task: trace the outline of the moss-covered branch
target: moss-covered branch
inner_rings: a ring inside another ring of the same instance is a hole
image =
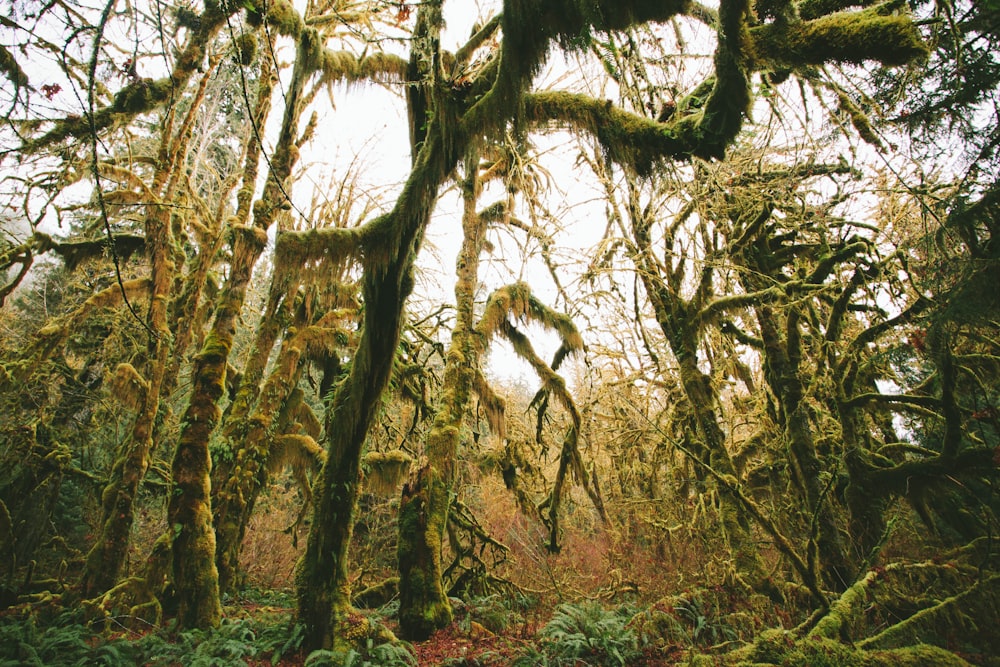
[[[653,21],[665,21],[688,10],[689,0],[505,0],[502,17],[503,39],[499,71],[489,92],[478,101],[464,119],[466,133],[476,133],[482,128],[495,123],[496,118],[518,117],[523,93],[530,87],[531,80],[545,62],[551,45],[555,40],[568,47],[583,46],[592,32],[610,30],[622,30],[637,24]]]
[[[311,266],[328,266],[342,262],[349,257],[362,258],[362,249],[366,245],[364,230],[369,228],[344,228],[336,227],[316,229],[302,232],[282,231],[277,234],[275,244],[275,274],[285,280],[292,280],[304,270]]]
[[[848,409],[862,407],[874,403],[906,405],[917,406],[927,408],[939,408],[941,405],[941,400],[932,396],[927,396],[896,394],[887,394],[872,392],[855,396],[843,403],[844,407]]]
[[[559,333],[563,344],[572,350],[581,350],[583,346],[583,339],[570,318],[551,309],[535,297],[526,283],[515,283],[493,291],[476,328],[487,340],[504,333],[504,325],[510,318],[521,319],[531,322],[536,322]]]
[[[747,29],[749,7],[744,1],[722,1],[718,15],[719,41],[715,56],[715,71],[705,85],[707,95],[701,109],[679,104],[682,111],[664,124],[622,110],[609,101],[563,92],[524,94],[519,111],[526,122],[537,124],[556,122],[597,137],[607,157],[644,175],[659,161],[692,157],[720,158],[739,131],[750,106],[749,73],[755,69],[813,65],[831,61],[846,62],[878,61],[888,65],[904,64],[927,53],[913,21],[907,15],[887,16],[879,11],[846,12],[805,22],[767,24]],[[507,20],[505,15],[504,59],[508,57],[508,45],[530,38],[522,36],[512,37],[506,32]],[[501,77],[511,69],[506,62],[501,66]]]
[[[981,602],[994,601],[1000,592],[1000,575],[994,574],[977,581],[967,589],[919,611],[902,621],[890,626],[881,632],[859,643],[859,647],[865,649],[880,649],[906,646],[919,642],[922,638],[934,633],[940,627],[950,625],[952,619],[980,606],[972,602],[977,596],[981,596]]]
[[[542,382],[542,388],[531,403],[538,407],[540,424],[549,394],[553,394],[570,415],[571,423],[564,435],[556,478],[549,496],[541,509],[548,509],[547,515],[543,517],[549,529],[549,550],[556,553],[559,549],[559,513],[564,484],[570,469],[580,482],[603,521],[608,519],[598,487],[586,470],[578,446],[581,423],[581,415],[562,378],[553,369],[567,354],[583,349],[583,339],[570,318],[549,308],[535,297],[525,283],[517,283],[498,289],[491,295],[477,328],[484,338],[491,339],[496,336],[501,336],[511,343],[515,353],[530,364]],[[558,332],[562,341],[553,365],[548,364],[537,355],[529,339],[510,322],[511,318],[537,322]]]
[[[648,174],[654,165],[667,158],[686,159],[697,152],[698,145],[694,132],[679,130],[676,125],[666,125],[623,110],[609,100],[597,99],[586,95],[559,91],[548,91],[524,95],[524,120],[530,124],[543,125],[551,123],[589,134],[597,138],[606,154],[618,164],[629,166],[641,174]]]
[[[860,63],[868,61],[876,61],[889,66],[905,64],[928,54],[928,48],[921,39],[919,31],[909,15],[905,14],[884,15],[877,7],[862,11],[844,11],[811,20],[787,24],[776,22],[753,27],[749,31],[749,49],[757,69],[818,65],[828,62]]]
[[[0,71],[10,82],[14,84],[16,92],[21,88],[29,86],[29,78],[12,53],[5,46],[0,46]]]
[[[230,17],[242,6],[238,3],[209,3],[205,11],[192,23],[193,27],[182,50],[177,55],[171,74],[158,80],[137,78],[118,91],[110,105],[95,110],[91,119],[87,114],[67,117],[55,123],[54,127],[41,136],[24,142],[19,150],[24,154],[33,153],[53,144],[72,138],[78,139],[111,127],[125,125],[137,115],[151,111],[173,99],[177,92],[183,89],[192,76],[203,66],[209,45]]]
[[[913,483],[924,480],[940,480],[952,477],[961,477],[986,473],[995,474],[1000,468],[1000,464],[996,459],[996,450],[988,447],[977,447],[964,450],[952,456],[942,455],[919,460],[908,460],[889,468],[881,468],[871,471],[871,480],[883,495],[904,495]]]

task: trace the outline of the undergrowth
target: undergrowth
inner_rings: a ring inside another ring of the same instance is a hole
[[[515,667],[557,667],[583,664],[597,666],[611,666],[624,667],[641,656],[641,645],[646,643],[629,624],[637,610],[627,604],[613,609],[606,609],[596,602],[587,601],[575,604],[563,604],[558,606],[551,620],[545,625],[540,634],[541,640],[537,647],[529,649],[514,662]]]
[[[350,649],[346,651],[332,650],[320,650],[312,652],[305,662],[305,667],[416,667],[417,663],[416,658],[408,646],[402,643],[375,643],[373,639],[368,639],[367,644],[361,651]]]
[[[30,614],[20,617],[12,613],[0,618],[0,667],[50,667],[99,665],[116,666],[124,665],[206,667],[244,666],[251,660],[278,664],[282,658],[300,651],[304,635],[304,626],[280,619],[255,620],[246,618],[224,620],[218,629],[207,631],[193,630],[176,633],[165,629],[145,634],[117,634],[104,632],[104,623],[87,623],[81,614],[75,611],[62,613],[43,621]],[[371,640],[362,650],[345,652],[314,651],[305,660],[310,667],[412,667],[417,664],[412,652],[405,644],[377,644]]]
[[[5,618],[0,625],[0,666],[25,665],[52,667],[66,665],[114,665],[141,664],[151,666],[184,664],[191,667],[233,665],[246,665],[246,659],[280,651],[276,640],[269,646],[254,623],[246,620],[225,621],[218,630],[208,631],[193,630],[174,634],[162,631],[139,635],[105,635],[101,627],[86,623],[79,613],[64,612],[42,627],[32,615],[23,619]]]

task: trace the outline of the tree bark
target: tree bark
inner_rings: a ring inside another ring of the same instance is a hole
[[[474,297],[478,281],[478,269],[487,226],[485,218],[477,213],[476,206],[479,191],[477,154],[466,158],[467,177],[464,184],[463,240],[457,261],[456,304],[456,321],[446,361],[443,388],[443,401],[425,443],[425,462],[415,469],[403,490],[399,513],[399,532],[398,549],[400,606],[399,617],[401,635],[408,639],[425,639],[436,630],[448,625],[452,619],[452,610],[442,583],[442,556],[461,429],[468,409],[474,378],[483,346],[477,343],[475,329]]]
[[[161,138],[157,169],[150,188],[159,198],[149,204],[145,221],[145,234],[151,265],[150,302],[147,318],[147,326],[151,334],[145,393],[133,424],[131,433],[113,467],[109,483],[102,493],[101,534],[88,554],[82,580],[82,588],[84,596],[93,596],[110,589],[117,581],[125,561],[134,518],[133,509],[139,486],[150,464],[150,455],[153,444],[152,435],[159,409],[161,390],[166,374],[172,347],[172,333],[168,321],[168,305],[177,270],[169,204],[175,196],[190,139],[190,130],[194,116],[204,96],[207,74],[175,140],[172,136],[173,109],[167,110],[167,122]]]
[[[803,402],[804,392],[798,364],[797,318],[794,312],[785,317],[788,336],[782,336],[778,327],[778,317],[771,306],[763,305],[756,309],[766,361],[768,382],[779,401],[784,427],[785,442],[796,484],[804,496],[807,509],[815,518],[818,528],[817,547],[823,582],[828,588],[841,592],[854,581],[854,572],[834,516],[831,500],[821,484],[822,463],[817,453],[806,407]]]
[[[362,281],[364,312],[362,335],[348,376],[336,389],[327,413],[328,455],[320,474],[314,498],[315,508],[307,549],[297,575],[298,617],[306,627],[305,647],[312,649],[332,647],[347,640],[338,633],[338,625],[347,619],[351,610],[347,566],[347,551],[351,536],[356,505],[359,467],[365,439],[390,376],[403,322],[403,305],[413,286],[413,265],[423,232],[430,219],[439,188],[454,168],[461,150],[459,139],[445,134],[455,129],[443,126],[441,110],[432,117],[405,189],[391,212],[370,222],[361,229],[366,260]]]

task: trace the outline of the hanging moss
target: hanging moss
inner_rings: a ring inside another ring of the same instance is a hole
[[[360,69],[357,57],[350,52],[325,50],[319,60],[317,69],[322,73],[322,82],[329,82],[341,80],[353,81],[358,78]]]
[[[699,122],[690,126],[697,146],[695,153],[701,157],[723,159],[727,148],[736,137],[742,127],[744,119],[749,113],[752,101],[749,80],[749,67],[746,55],[746,24],[749,13],[749,2],[722,3],[719,12],[719,39],[714,60],[714,84],[705,104],[702,114],[689,117]],[[684,127],[684,121],[678,125]]]
[[[112,394],[118,397],[128,409],[136,410],[144,403],[149,384],[138,372],[132,364],[122,363],[116,367],[109,384],[109,388]]]
[[[692,2],[687,0],[506,0],[502,16],[503,40],[498,74],[490,91],[479,100],[464,120],[466,133],[474,135],[491,126],[496,127],[496,118],[520,117],[523,92],[544,63],[552,42],[557,41],[565,47],[582,49],[589,43],[591,33],[597,31],[622,30],[634,25],[650,21],[665,21],[688,10]]]
[[[360,64],[360,77],[368,79],[376,80],[381,75],[386,75],[389,81],[405,81],[407,73],[408,61],[391,53],[381,52],[375,52],[363,58]]]
[[[856,0],[802,0],[797,7],[800,17],[805,20],[809,20],[844,10],[862,4],[868,4],[868,2],[861,3]]]
[[[241,66],[248,66],[252,64],[256,58],[258,50],[258,44],[256,34],[248,31],[239,34],[234,41],[234,49],[236,60]]]
[[[265,18],[267,24],[274,27],[282,34],[289,37],[298,38],[305,27],[303,19],[288,0],[273,0],[267,4],[267,12]]]
[[[861,109],[842,89],[838,88],[837,93],[840,110],[846,114],[850,120],[852,125],[858,132],[861,137],[864,141],[877,148],[882,149],[883,145],[874,130],[867,115]]]
[[[370,492],[385,496],[390,496],[396,493],[404,477],[408,473],[413,462],[413,458],[401,450],[395,450],[388,452],[367,452],[363,458],[362,462],[366,471],[365,480],[365,486]]]
[[[67,270],[73,271],[81,264],[87,261],[105,257],[108,251],[108,238],[58,243],[53,243],[52,247],[55,252],[63,258]],[[135,253],[144,251],[146,246],[145,236],[129,234],[114,234],[113,239],[115,256],[125,262]]]
[[[656,0],[508,0],[504,4],[502,23],[504,35],[503,55],[505,67],[515,79],[511,83],[521,84],[533,76],[544,61],[550,41],[555,40],[568,47],[585,47],[592,31],[623,30],[636,24],[651,21],[665,21],[688,10],[690,3],[686,0],[666,1]]]
[[[908,15],[883,16],[873,9],[859,12],[841,12],[813,20],[788,25],[768,24],[750,29],[750,50],[756,67],[774,69],[822,64],[831,61],[854,63],[877,61],[885,65],[902,65],[928,55],[928,48],[921,39],[918,29]]]
[[[332,228],[310,230],[306,232],[280,232],[276,237],[275,258],[276,264],[289,266],[302,265],[308,262],[323,259],[331,261],[340,261],[356,253],[360,235],[356,229]]]
[[[558,91],[552,91],[525,95],[524,117],[527,122],[537,124],[556,122],[590,134],[596,137],[609,158],[619,164],[631,167],[641,174],[649,174],[657,163],[668,158],[684,159],[692,154],[695,145],[688,141],[691,135],[681,134],[674,128],[625,111],[612,104],[610,100],[599,100],[588,96]]]
[[[560,334],[563,344],[572,350],[583,350],[583,339],[570,318],[564,314],[556,312],[534,297],[526,283],[517,282],[498,289],[491,294],[476,329],[485,338],[490,339],[502,332],[505,324],[512,318],[536,322]]]

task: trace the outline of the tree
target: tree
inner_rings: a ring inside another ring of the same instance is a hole
[[[553,487],[543,506],[551,550],[558,550],[560,503],[567,478],[576,476],[599,510],[604,506],[578,451],[584,418],[557,371],[566,354],[583,346],[577,329],[520,284],[497,289],[478,325],[474,321],[476,270],[486,218],[475,212],[481,159],[510,131],[517,141],[558,126],[592,137],[599,150],[587,158],[604,180],[614,222],[608,241],[625,248],[675,364],[676,378],[655,378],[662,386],[681,389],[684,401],[668,429],[704,484],[715,488],[739,573],[761,588],[769,584],[752,532],[757,525],[771,536],[821,607],[826,605],[818,568],[744,490],[726,431],[717,355],[751,339],[723,329],[722,319],[737,315],[771,345],[764,348],[765,374],[801,491],[814,517],[827,585],[846,586],[844,559],[800,380],[803,353],[796,336],[813,312],[829,314],[830,344],[842,341],[831,330],[864,330],[829,360],[844,439],[852,493],[904,470],[870,464],[871,443],[867,391],[879,374],[863,375],[865,345],[890,332],[902,320],[847,321],[855,293],[875,278],[856,267],[857,284],[837,282],[863,249],[839,238],[826,258],[821,233],[800,248],[767,224],[773,207],[705,185],[714,207],[690,203],[665,224],[655,203],[687,177],[699,185],[738,140],[755,99],[753,81],[763,71],[771,82],[794,73],[813,83],[826,63],[902,65],[927,53],[913,18],[886,5],[838,13],[813,3],[752,8],[746,1],[722,0],[718,12],[688,3],[509,0],[453,54],[442,49],[443,2],[422,3],[412,21],[403,9],[379,1],[324,13],[311,4],[302,16],[286,1],[176,10],[165,33],[183,39],[175,54],[165,55],[161,79],[140,76],[155,60],[137,49],[122,67],[119,90],[113,96],[97,72],[109,58],[104,32],[117,24],[113,4],[98,12],[87,58],[67,63],[67,76],[87,95],[81,113],[37,117],[23,102],[32,85],[14,49],[0,52],[4,75],[14,84],[9,154],[54,161],[61,173],[42,208],[54,210],[70,180],[89,177],[111,249],[132,247],[112,230],[106,204],[141,206],[148,275],[138,283],[115,280],[123,305],[144,294],[148,342],[144,368],[121,366],[121,377],[146,391],[121,466],[108,487],[104,534],[83,579],[91,597],[114,588],[128,531],[127,518],[146,467],[160,404],[186,372],[191,378],[171,468],[166,537],[154,548],[150,569],[169,544],[170,574],[179,627],[212,627],[221,617],[219,578],[226,589],[237,580],[239,544],[276,448],[315,441],[317,431],[305,412],[295,414],[303,356],[326,360],[325,456],[309,446],[315,461],[325,459],[316,480],[313,519],[298,576],[298,612],[310,648],[338,648],[376,631],[352,611],[348,562],[362,455],[396,363],[418,254],[442,190],[460,167],[466,175],[468,241],[459,264],[458,313],[439,414],[427,438],[427,466],[418,466],[402,507],[403,524],[419,527],[400,542],[404,562],[420,546],[420,556],[404,575],[405,631],[423,635],[448,620],[440,562],[459,434],[472,389],[490,396],[470,362],[493,334],[506,336],[544,381],[534,403],[541,420],[554,397],[569,419]],[[366,81],[405,83],[412,167],[393,205],[359,224],[307,229],[288,220],[305,217],[296,204],[294,169],[316,125],[299,126],[320,85]],[[216,62],[251,66],[258,42],[265,57],[230,95],[253,129],[234,142],[231,154],[242,154],[242,172],[212,182],[185,173],[206,148],[199,120],[214,115],[205,93]],[[716,36],[709,66],[698,81],[681,81],[672,89],[622,72],[654,67],[633,36],[649,26],[681,21],[705,23]],[[626,89],[619,103],[575,90],[536,90],[534,80],[553,52],[598,54],[614,84]],[[267,311],[225,420],[228,381],[235,380],[234,345],[254,274],[274,225],[278,227]],[[938,357],[947,459],[957,454],[962,429],[949,331],[942,327]],[[357,336],[338,336],[337,290],[311,273],[317,266],[341,276],[359,271],[361,319]],[[75,248],[32,231],[3,253],[11,294],[40,252],[70,256]],[[542,361],[509,319],[512,315],[552,324],[564,342],[551,365]],[[130,144],[117,131],[146,121],[147,139],[160,147],[153,167],[111,164]],[[44,330],[39,359],[56,349],[69,330],[118,297],[112,289]],[[295,64],[284,88],[270,63],[276,48],[292,41]],[[263,135],[274,89],[283,95],[283,115],[272,150]],[[232,457],[211,474],[210,445],[219,425]],[[880,522],[847,500],[865,547]],[[226,272],[211,315],[201,306],[214,265]],[[755,275],[738,280],[717,269],[727,260]],[[746,255],[752,247],[786,254],[784,263]],[[167,588],[151,568],[144,584],[164,598]],[[396,37],[410,49],[404,58],[387,46]],[[783,280],[792,265],[812,279]],[[33,32],[18,25],[6,27],[26,42]],[[832,305],[805,302],[837,291]],[[240,182],[232,217],[227,194]],[[185,354],[190,344],[201,349],[188,367]],[[111,173],[124,187],[106,193]],[[280,338],[281,344],[270,372],[266,363]],[[267,175],[258,180],[259,160],[267,158]],[[169,207],[199,212],[188,219]]]

